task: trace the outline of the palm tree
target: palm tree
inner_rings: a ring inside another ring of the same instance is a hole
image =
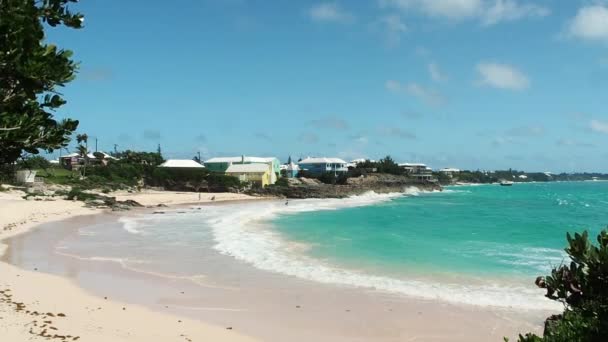
[[[86,170],[88,163],[89,160],[88,155],[88,136],[85,132],[84,134],[78,134],[76,138],[77,141],[79,145],[77,148],[78,153],[84,158],[85,162],[82,175],[84,178],[86,175]],[[84,143],[84,145],[81,144]]]

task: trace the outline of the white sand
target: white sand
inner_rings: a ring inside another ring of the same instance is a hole
[[[145,308],[103,299],[90,295],[67,279],[34,271],[26,271],[4,263],[0,263],[0,340],[13,342],[26,341],[49,340],[46,336],[51,336],[51,340],[66,341],[74,340],[100,342],[121,341],[253,341],[254,339],[241,335],[236,331],[174,316],[155,312]],[[0,240],[26,231],[42,223],[59,220],[78,215],[93,214],[101,210],[84,208],[81,202],[60,200],[50,201],[26,201],[20,197],[24,194],[17,192],[0,192]],[[119,200],[133,199],[145,205],[191,203],[198,202],[198,194],[184,193],[145,192],[145,193],[117,195]],[[217,200],[240,200],[250,198],[244,195],[232,194],[215,194]],[[208,202],[211,196],[202,193],[203,198],[200,202]],[[18,310],[16,303],[23,303],[23,310]],[[5,247],[0,244],[0,255]],[[71,337],[63,339],[54,335]],[[58,317],[61,312],[66,317]],[[44,314],[52,313],[54,317]],[[36,310],[40,315],[33,314]]]

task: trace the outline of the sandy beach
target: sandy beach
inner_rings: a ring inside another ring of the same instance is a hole
[[[227,327],[209,325],[196,320],[183,318],[157,312],[137,305],[127,304],[94,296],[81,289],[68,279],[32,270],[24,270],[5,263],[0,263],[0,335],[3,341],[34,341],[38,340],[83,341],[248,341],[255,341]],[[83,207],[83,203],[63,200],[43,201],[28,201],[21,198],[22,192],[0,192],[0,240],[26,232],[39,224],[62,220],[71,217],[100,213],[102,211]],[[212,196],[206,196],[199,201],[198,194],[184,193],[145,192],[133,194],[119,194],[119,199],[135,199],[145,205],[195,203],[210,202]],[[214,194],[216,201],[243,200],[249,196],[234,194]],[[0,255],[6,246],[0,245]]]

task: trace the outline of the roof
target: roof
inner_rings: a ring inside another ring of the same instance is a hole
[[[455,168],[444,168],[439,170],[441,172],[460,172],[460,170]]]
[[[263,173],[269,171],[269,167],[267,164],[261,163],[254,163],[250,164],[236,164],[230,165],[226,171],[226,173]]]
[[[187,159],[170,159],[159,165],[159,167],[174,168],[204,168],[204,166],[200,164],[193,160]]]
[[[114,157],[109,154],[102,151],[99,151],[97,152],[102,154],[104,159],[111,159],[116,160],[118,159]],[[96,159],[94,152],[91,152],[87,154],[88,158],[92,159]]]
[[[238,163],[243,161],[250,163],[268,163],[279,159],[272,157],[261,157],[241,156],[236,157],[216,157],[205,161],[205,163]]]
[[[72,153],[59,157],[62,158],[67,158],[80,157],[82,156],[78,153]],[[103,154],[105,159],[112,159],[116,160],[118,159],[102,151],[100,151],[98,152]],[[89,159],[96,159],[95,155],[94,157],[94,152],[90,152],[86,154]]]
[[[346,161],[343,160],[339,158],[334,158],[321,157],[317,158],[307,158],[299,162],[298,164],[325,164],[329,163],[336,164],[334,163],[342,164],[346,164]]]

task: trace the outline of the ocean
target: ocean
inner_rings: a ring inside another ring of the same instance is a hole
[[[54,248],[58,254],[84,259],[115,262],[130,270],[194,281],[205,277],[200,270],[224,266],[215,259],[228,257],[261,270],[317,282],[384,292],[416,298],[443,301],[447,303],[533,310],[553,310],[560,305],[543,298],[543,291],[532,285],[536,276],[548,274],[551,268],[568,261],[564,251],[566,233],[587,229],[593,235],[608,224],[608,182],[517,183],[511,187],[491,185],[448,187],[442,192],[425,193],[411,187],[403,194],[380,195],[372,193],[347,199],[314,199],[282,201],[259,201],[178,209],[160,209],[155,213],[122,216],[116,225],[101,224],[81,227],[78,232],[61,239]]]

